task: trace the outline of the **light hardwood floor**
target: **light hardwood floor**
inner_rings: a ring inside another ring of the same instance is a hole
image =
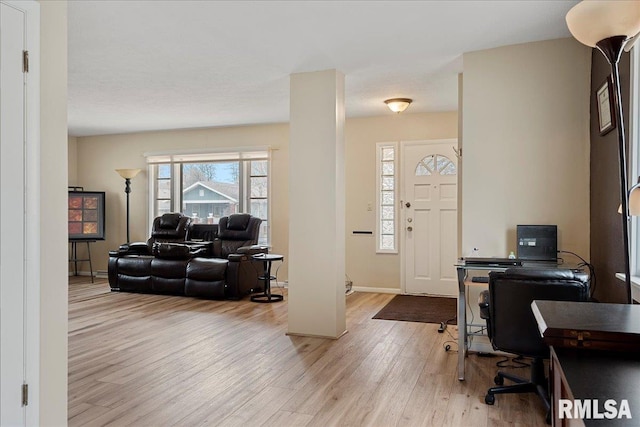
[[[202,425],[283,426],[544,426],[544,409],[534,395],[499,395],[494,406],[484,405],[483,397],[494,376],[496,358],[481,358],[471,354],[467,361],[467,381],[458,382],[456,372],[456,352],[444,350],[443,344],[452,338],[448,333],[437,334],[437,325],[371,319],[393,296],[385,294],[357,293],[347,296],[347,334],[338,340],[286,336],[287,303],[258,304],[248,301],[216,301],[179,297],[110,292],[105,279],[88,284],[85,278],[70,278],[69,292],[69,426],[198,426]],[[527,369],[519,369],[521,375],[528,375]],[[455,336],[456,327],[448,327]]]

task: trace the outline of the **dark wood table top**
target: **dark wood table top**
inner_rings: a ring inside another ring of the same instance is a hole
[[[536,319],[541,334],[549,344],[558,347],[566,347],[583,346],[587,348],[598,348],[615,351],[640,351],[640,305],[594,303],[588,302],[542,301],[535,300],[532,304],[532,310]]]
[[[577,350],[553,347],[553,348],[565,379],[575,400],[598,399],[600,411],[605,413],[604,402],[609,399],[613,399],[616,403],[616,408],[620,408],[623,399],[627,399],[632,419],[623,418],[611,420],[584,419],[585,426],[636,426],[640,425],[640,360],[637,355],[617,352]]]

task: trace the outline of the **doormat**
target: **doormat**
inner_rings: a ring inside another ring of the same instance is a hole
[[[451,325],[457,325],[457,298],[402,295],[397,295],[372,318],[376,319],[430,323],[437,323],[446,322]]]

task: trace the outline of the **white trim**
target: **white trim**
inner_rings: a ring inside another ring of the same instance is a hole
[[[640,276],[635,275],[631,275],[631,290],[632,300],[637,301],[635,302],[640,302]],[[625,275],[622,273],[617,273],[616,272],[615,277],[622,281],[625,281]]]
[[[235,204],[239,203],[237,201],[232,199],[220,200],[207,200],[201,199],[203,200],[183,200],[183,203],[188,204]]]
[[[353,285],[352,290],[356,292],[376,293],[391,294],[402,294],[401,290],[397,288],[384,288],[370,287],[354,286]]]
[[[29,53],[29,72],[24,75],[26,87],[25,115],[27,123],[25,131],[25,209],[25,282],[24,298],[25,304],[25,338],[24,380],[29,384],[29,405],[25,407],[25,425],[30,426],[40,425],[40,309],[40,271],[40,112],[40,4],[36,1],[1,0],[1,3],[23,12],[25,16],[25,45]]]
[[[380,142],[376,144],[376,215],[375,246],[377,254],[397,254],[399,249],[398,234],[398,205],[400,202],[398,198],[399,172],[398,174],[399,164],[398,159],[399,151],[397,142]],[[382,208],[381,203],[382,181],[381,183],[382,171],[382,157],[381,153],[384,148],[393,148],[394,150],[394,213],[394,249],[381,249],[381,212]]]
[[[241,159],[266,159],[270,150],[274,150],[269,146],[253,146],[251,147],[217,147],[197,149],[171,150],[152,152],[146,152],[142,155],[147,158],[148,163],[194,162],[208,161],[206,156],[210,155],[212,161],[221,161]]]
[[[640,114],[640,51],[637,47],[633,47],[630,53],[630,82],[629,93],[630,99],[629,104],[630,110],[628,127],[629,125],[630,175],[632,178],[629,183],[629,188],[637,183],[636,179],[640,174],[640,118],[638,117]],[[636,275],[640,275],[640,264],[637,259],[640,254],[640,225],[638,218],[631,216],[630,227],[629,233],[630,237],[630,272]]]

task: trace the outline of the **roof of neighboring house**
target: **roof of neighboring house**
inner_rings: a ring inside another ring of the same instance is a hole
[[[206,188],[223,196],[233,201],[233,202],[237,202],[239,198],[239,185],[237,184],[224,182],[206,181],[199,181],[184,189],[183,194],[194,189],[197,187],[202,187]]]

